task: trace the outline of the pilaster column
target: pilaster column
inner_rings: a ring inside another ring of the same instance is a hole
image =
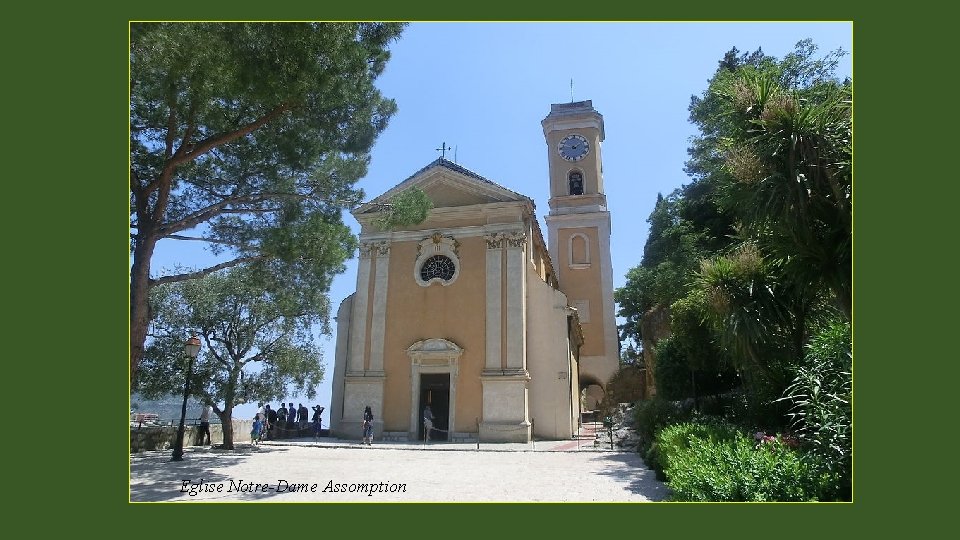
[[[506,243],[506,274],[507,278],[506,289],[506,326],[507,330],[506,351],[507,357],[506,368],[516,370],[522,370],[526,368],[526,316],[526,270],[525,266],[526,258],[525,253],[527,238],[523,232],[509,233],[503,237]]]
[[[348,374],[362,372],[364,368],[364,358],[365,352],[369,291],[373,245],[367,242],[361,242],[359,250],[359,260],[356,291],[353,305],[350,332],[350,351],[347,369]]]
[[[503,246],[505,241],[501,235],[495,234],[489,234],[484,236],[487,245],[486,258],[486,334],[485,349],[486,353],[484,366],[486,370],[501,370],[502,316],[503,312],[502,299]]]
[[[371,250],[375,256],[375,262],[373,304],[370,341],[371,345],[370,350],[369,370],[375,372],[382,372],[384,368],[384,346],[387,293],[389,270],[390,243],[386,241],[374,243]]]

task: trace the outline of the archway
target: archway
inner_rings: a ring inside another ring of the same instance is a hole
[[[581,410],[585,416],[592,416],[591,413],[599,408],[599,404],[603,399],[605,395],[605,390],[600,381],[592,377],[581,374],[579,388],[580,392]]]

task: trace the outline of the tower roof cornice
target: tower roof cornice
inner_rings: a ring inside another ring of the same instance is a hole
[[[552,104],[550,112],[541,122],[546,137],[551,131],[591,128],[599,129],[600,134],[599,139],[602,143],[605,138],[603,116],[593,108],[591,99],[577,102]]]

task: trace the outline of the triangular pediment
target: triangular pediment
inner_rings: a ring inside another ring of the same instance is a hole
[[[443,159],[438,159],[386,192],[358,208],[354,213],[359,214],[375,212],[381,208],[377,205],[385,203],[404,190],[416,187],[420,188],[432,202],[435,208],[445,208],[518,201],[530,201],[527,197],[506,188],[458,165]]]

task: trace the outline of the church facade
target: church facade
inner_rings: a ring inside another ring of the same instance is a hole
[[[431,439],[528,442],[531,438],[568,439],[577,431],[581,407],[592,408],[602,395],[602,388],[618,367],[619,353],[614,314],[609,215],[604,194],[600,145],[604,138],[603,119],[589,101],[553,105],[542,123],[548,150],[551,192],[547,242],[541,232],[532,200],[441,157],[353,213],[361,225],[357,291],[342,302],[337,314],[337,340],[331,406],[331,434],[341,438],[361,438],[362,411],[369,405],[374,413],[374,437],[401,440],[423,440],[422,410],[429,404],[435,417]],[[401,230],[381,231],[376,226],[381,204],[413,186],[422,189],[434,204],[425,222]]]

